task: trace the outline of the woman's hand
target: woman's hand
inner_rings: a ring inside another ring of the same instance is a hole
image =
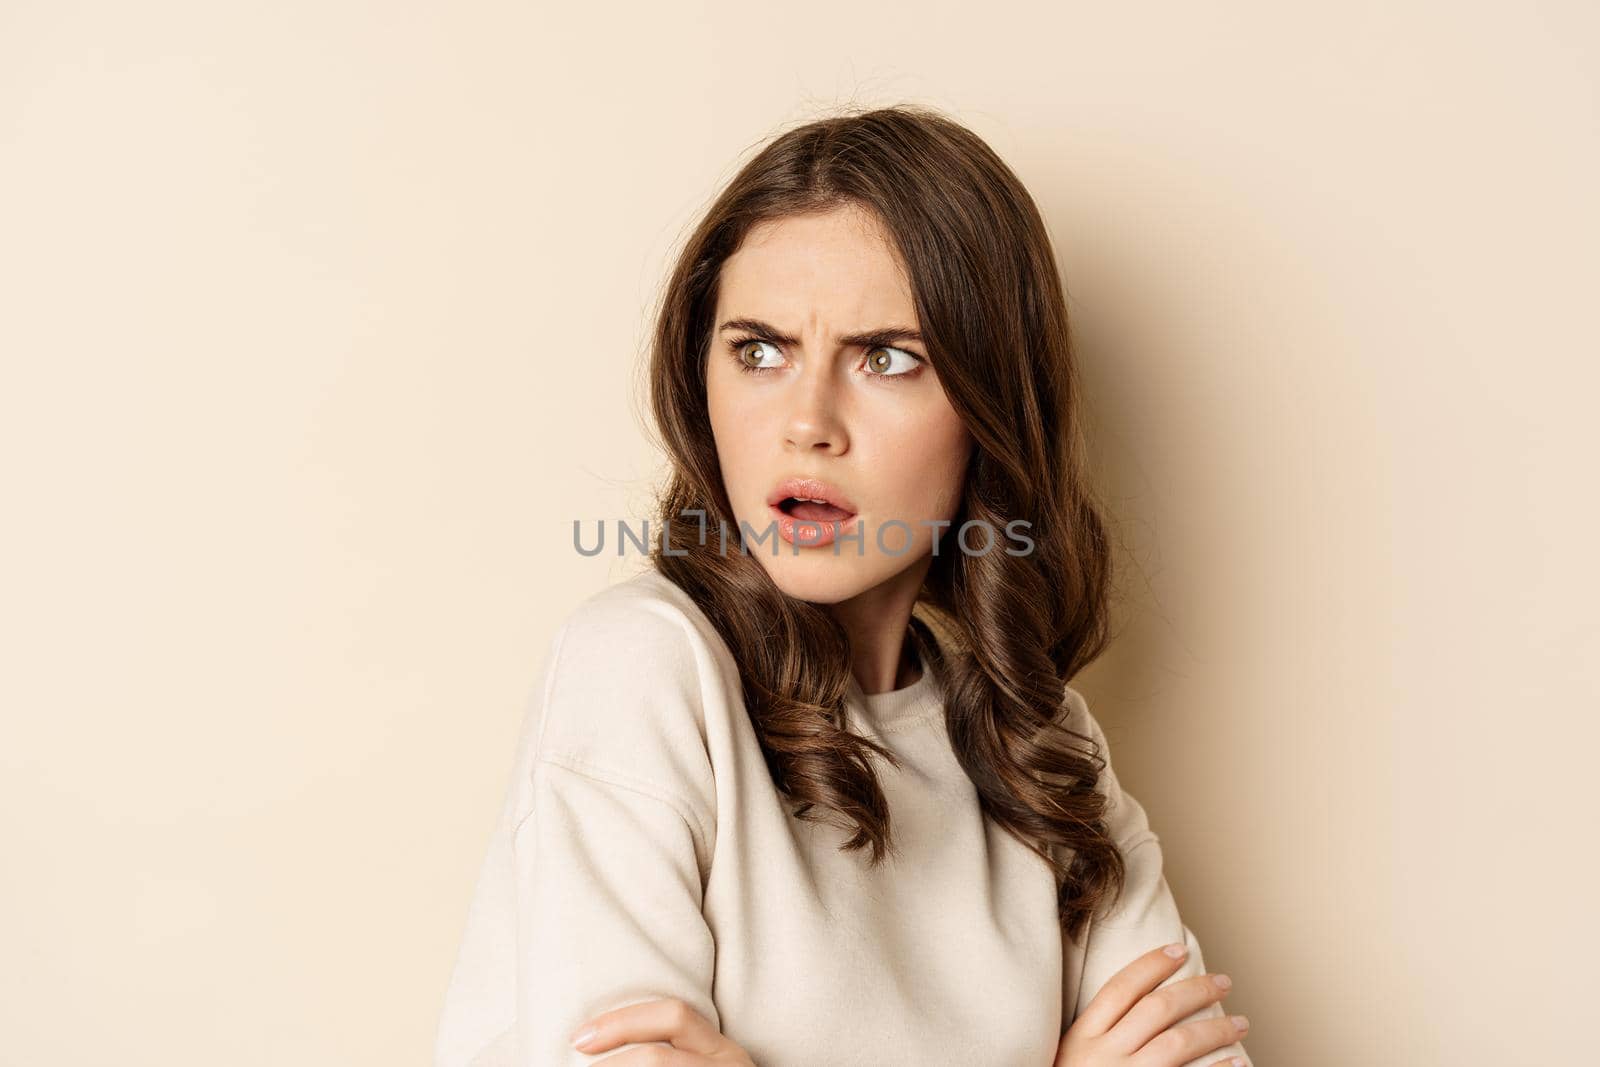
[[[1053,1067],[1180,1067],[1195,1058],[1241,1040],[1249,1024],[1244,1016],[1203,1019],[1175,1027],[1176,1022],[1224,997],[1232,982],[1224,975],[1203,975],[1157,990],[1157,986],[1176,971],[1188,953],[1184,945],[1172,945],[1143,954],[1108,980],[1063,1036]],[[1245,1061],[1236,1058],[1231,1063],[1241,1066]]]
[[[725,1037],[703,1015],[679,998],[663,998],[639,1003],[603,1013],[586,1022],[574,1035],[573,1046],[584,1053],[596,1054],[629,1042],[670,1042],[671,1050],[653,1046],[631,1049],[602,1061],[609,1067],[744,1067],[754,1067],[753,1061],[743,1049]]]

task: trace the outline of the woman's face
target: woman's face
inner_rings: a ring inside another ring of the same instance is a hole
[[[722,267],[706,375],[710,416],[725,487],[750,551],[785,594],[817,603],[838,603],[875,588],[916,566],[919,585],[938,532],[941,554],[959,550],[949,523],[957,514],[972,442],[926,358],[907,277],[886,233],[869,212],[854,206],[758,224]],[[728,552],[738,552],[740,530],[728,530]],[[829,497],[833,505],[801,503],[800,497]],[[901,330],[899,336],[866,336]]]

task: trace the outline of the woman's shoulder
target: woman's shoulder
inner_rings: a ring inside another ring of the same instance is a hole
[[[725,643],[695,601],[680,586],[656,570],[645,570],[589,595],[568,612],[559,625],[554,641],[558,663],[608,664],[620,683],[644,687],[697,680],[727,654]]]
[[[587,596],[565,615],[552,639],[541,688],[540,712],[532,743],[538,759],[573,768],[631,780],[675,794],[706,791],[710,776],[707,713],[723,705],[717,649],[707,635],[710,625],[689,596],[663,575],[648,570]]]
[[[1092,746],[1091,757],[1100,765],[1096,787],[1106,798],[1105,820],[1108,831],[1118,846],[1126,852],[1138,845],[1156,839],[1143,808],[1137,799],[1123,789],[1114,767],[1113,754],[1104,729],[1090,709],[1088,701],[1078,689],[1066,686],[1061,723],[1080,738],[1086,738]]]
[[[1105,748],[1105,737],[1100,725],[1090,710],[1086,698],[1078,689],[1069,684],[1065,688],[1064,698],[1056,720],[1060,725],[1083,737],[1089,738],[1100,748]]]
[[[703,613],[686,591],[657,570],[646,569],[590,594],[569,611],[561,623],[565,629],[604,630],[635,639],[665,636],[676,630],[683,630],[687,636],[696,636],[707,622]]]

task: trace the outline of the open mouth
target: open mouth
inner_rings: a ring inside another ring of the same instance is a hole
[[[821,523],[842,522],[852,517],[853,513],[826,502],[802,497],[786,497],[777,504],[777,508],[785,515],[795,519]]]
[[[779,538],[797,547],[818,547],[831,544],[840,536],[851,536],[844,531],[847,524],[854,524],[859,517],[855,510],[856,504],[843,489],[816,477],[796,475],[786,478],[773,487],[766,499],[769,511],[776,521]]]

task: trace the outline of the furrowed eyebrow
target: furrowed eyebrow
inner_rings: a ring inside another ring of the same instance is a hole
[[[922,344],[923,338],[919,331],[905,327],[892,326],[839,337],[837,342],[842,345],[871,347],[890,346],[903,340]],[[760,320],[745,318],[728,320],[720,326],[719,331],[736,330],[752,334],[771,343],[790,345],[799,345],[799,339],[781,332],[775,327]]]

